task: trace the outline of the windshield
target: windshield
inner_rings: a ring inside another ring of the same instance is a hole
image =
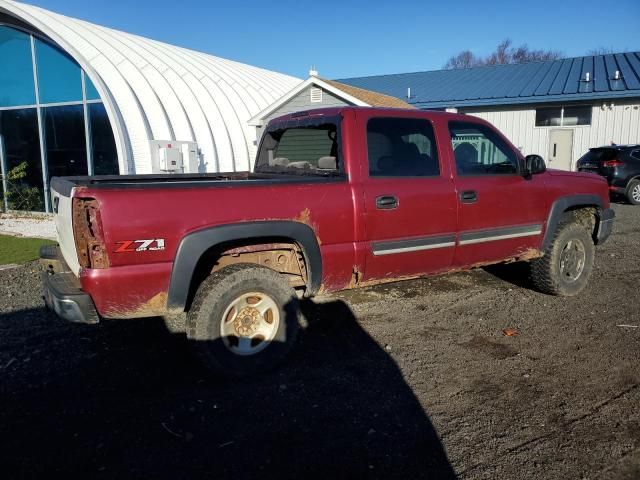
[[[340,171],[340,163],[338,143],[338,127],[336,123],[330,122],[325,120],[321,122],[293,122],[289,124],[279,124],[269,128],[264,135],[256,162],[255,173],[281,173],[299,175],[320,175],[325,176],[338,175]]]

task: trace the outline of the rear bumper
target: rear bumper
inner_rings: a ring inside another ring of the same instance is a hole
[[[615,218],[615,212],[610,208],[603,211],[598,223],[597,237],[596,240],[598,245],[600,245],[607,241],[612,231],[613,226],[613,222]]]
[[[60,255],[57,247],[41,249],[40,261],[43,268],[41,279],[44,299],[47,306],[63,319],[77,323],[95,324],[99,322],[99,316],[91,297],[81,289],[79,280],[66,266]]]

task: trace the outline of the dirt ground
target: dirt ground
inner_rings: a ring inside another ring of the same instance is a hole
[[[181,478],[444,478],[483,479],[640,479],[640,327],[639,285],[640,278],[640,207],[616,205],[617,221],[611,241],[597,249],[595,270],[588,289],[576,298],[554,298],[533,291],[526,280],[526,266],[515,265],[358,290],[304,305],[310,324],[292,358],[278,371],[256,378],[229,382],[210,377],[190,352],[184,336],[168,331],[160,319],[105,321],[96,326],[69,325],[42,309],[36,265],[0,271],[0,477],[5,478]],[[506,328],[515,328],[517,336],[504,336]]]

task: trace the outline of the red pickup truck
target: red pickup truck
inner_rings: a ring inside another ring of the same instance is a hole
[[[504,262],[530,261],[533,284],[544,293],[573,296],[584,288],[593,265],[595,247],[610,236],[613,218],[606,181],[594,175],[547,170],[540,156],[524,156],[490,124],[472,116],[413,110],[345,107],[295,113],[271,121],[264,133],[253,171],[216,174],[53,178],[51,191],[60,246],[42,250],[44,296],[48,306],[70,321],[94,323],[101,318],[129,318],[187,313],[187,334],[209,366],[227,375],[244,374],[272,366],[284,357],[297,337],[299,297]]]

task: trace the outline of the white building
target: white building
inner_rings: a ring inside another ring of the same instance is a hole
[[[474,115],[492,122],[525,154],[538,154],[544,157],[550,167],[568,170],[574,169],[576,161],[590,148],[610,144],[640,144],[640,51],[599,56],[589,56],[545,62],[537,62],[515,65],[504,65],[455,70],[446,70],[343,79],[338,82],[383,93],[400,98],[417,108],[428,110],[441,109]]]
[[[7,0],[0,0],[0,165],[4,174],[26,161],[28,174],[17,184],[9,184],[3,175],[2,189],[8,192],[9,208],[50,210],[48,188],[50,178],[55,175],[118,174],[144,174],[167,170],[191,172],[238,171],[250,169],[255,153],[255,128],[247,122],[302,81],[293,77],[144,38],[61,15],[34,6]],[[40,198],[23,203],[25,188],[37,189]]]

